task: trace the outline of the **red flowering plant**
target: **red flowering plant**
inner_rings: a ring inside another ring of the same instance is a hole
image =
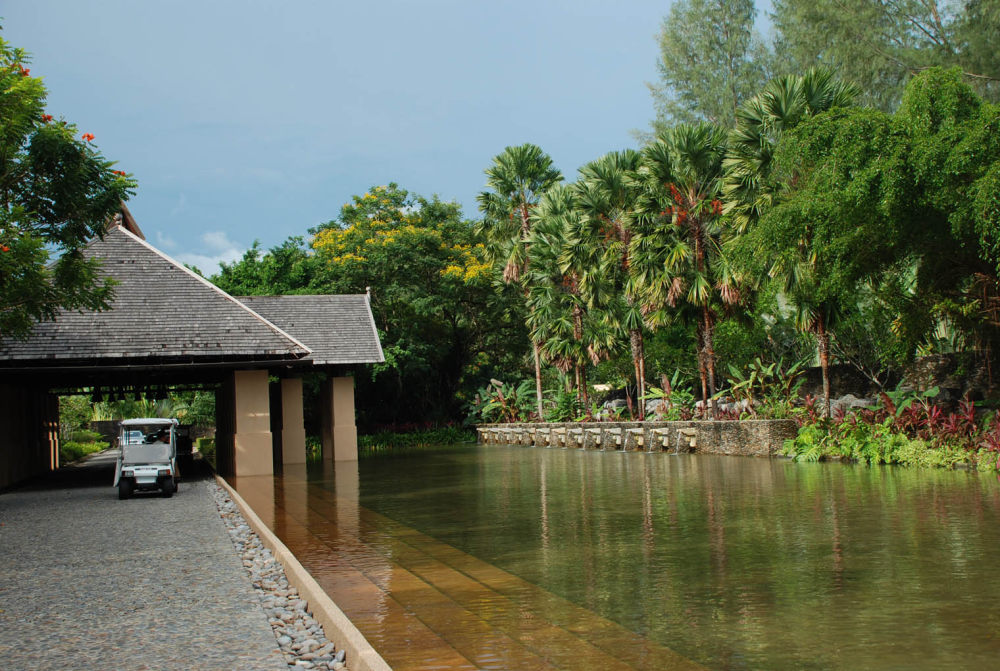
[[[98,263],[84,259],[77,251],[92,238],[103,236],[107,222],[136,188],[133,179],[114,173],[112,162],[104,158],[92,144],[93,133],[81,134],[73,124],[62,121],[55,123],[44,107],[47,92],[40,77],[32,76],[27,64],[30,56],[23,50],[11,46],[0,36],[0,108],[4,109],[0,124],[3,128],[0,156],[0,174],[7,175],[6,198],[0,209],[0,303],[6,307],[0,313],[0,339],[25,338],[38,321],[53,319],[60,309],[102,309],[109,306],[113,285],[101,276]]]

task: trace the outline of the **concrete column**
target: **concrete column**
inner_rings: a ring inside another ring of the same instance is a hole
[[[358,460],[357,431],[355,423],[354,382],[352,377],[329,378],[324,384],[322,416],[323,417],[322,438],[324,460],[341,461],[354,461]]]
[[[302,382],[301,378],[284,378],[280,380],[281,402],[281,418],[282,422],[281,433],[282,459],[283,465],[306,463],[306,448],[304,422]]]
[[[270,428],[270,410],[268,380],[268,372],[264,370],[234,371],[233,404],[234,433],[233,437],[234,453],[234,475],[238,476],[265,475],[273,475],[273,453],[272,434]]]

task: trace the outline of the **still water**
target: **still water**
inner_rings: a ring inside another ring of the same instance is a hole
[[[395,669],[997,669],[1000,665],[1000,486],[995,477],[963,472],[877,468],[718,456],[588,452],[537,448],[454,446],[406,457],[369,459],[331,471],[329,465],[275,478],[272,489],[249,477],[235,485]]]

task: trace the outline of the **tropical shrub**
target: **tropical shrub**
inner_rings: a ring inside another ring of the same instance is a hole
[[[937,389],[921,393],[888,392],[881,395],[881,403],[873,409],[863,409],[849,413],[837,412],[833,418],[820,418],[815,410],[815,399],[809,399],[804,410],[805,417],[796,437],[785,442],[784,453],[800,461],[816,461],[828,458],[843,458],[872,465],[895,464],[929,467],[953,467],[961,462],[971,464],[982,470],[1000,470],[1000,415],[994,413],[981,424],[977,423],[975,407],[971,402],[963,401],[956,410],[947,413],[927,400],[937,394]]]
[[[532,415],[535,405],[535,386],[533,380],[523,380],[516,387],[496,380],[491,380],[490,384],[479,390],[468,405],[467,423],[516,422],[527,421]]]
[[[95,453],[108,449],[109,445],[107,442],[80,442],[72,440],[60,441],[59,448],[60,463],[64,465],[78,460]]]

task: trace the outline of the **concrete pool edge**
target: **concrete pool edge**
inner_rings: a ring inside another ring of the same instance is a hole
[[[277,536],[272,532],[233,487],[216,473],[216,480],[236,504],[247,523],[258,536],[265,547],[271,550],[276,560],[284,567],[287,579],[307,602],[314,618],[323,625],[327,638],[336,642],[338,648],[346,650],[348,667],[353,671],[392,671],[390,667],[356,627]]]
[[[797,425],[792,419],[745,419],[741,420],[696,420],[625,422],[482,423],[476,426],[477,442],[481,444],[514,445],[608,451],[630,451],[720,454],[724,455],[769,457],[780,455],[784,441],[796,437]]]

